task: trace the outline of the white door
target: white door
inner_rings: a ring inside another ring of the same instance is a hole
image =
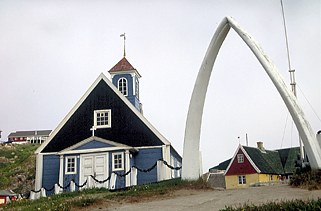
[[[107,155],[108,154],[90,154],[86,155],[82,155],[81,158],[80,180],[80,184],[82,184],[88,179],[92,180],[88,183],[93,185],[90,187],[107,187],[107,185],[108,181],[104,183],[95,182],[91,177],[92,174],[95,178],[95,179],[101,181],[106,179],[108,174]]]
[[[95,165],[94,174],[97,180],[102,181],[106,179],[106,160],[106,155],[98,155],[100,156],[95,156]],[[104,183],[100,183],[96,182],[95,187],[105,187],[106,189],[108,181]]]
[[[83,173],[82,180],[83,182],[81,184],[85,181],[87,180],[85,179],[91,180],[92,178],[91,179],[90,175],[94,175],[94,164],[93,160],[94,162],[93,156],[85,156],[87,157],[83,157],[83,168],[82,166]],[[88,180],[87,183],[89,182]],[[91,182],[90,184],[92,184]]]

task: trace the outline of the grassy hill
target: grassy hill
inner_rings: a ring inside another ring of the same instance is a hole
[[[29,194],[29,191],[34,188],[35,170],[35,157],[34,152],[39,145],[30,144],[16,145],[8,144],[6,145],[0,145],[0,189],[10,189],[17,193],[24,194]]]

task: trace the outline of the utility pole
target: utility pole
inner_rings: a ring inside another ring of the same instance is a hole
[[[281,0],[280,0],[282,11],[283,23],[285,36],[286,46],[288,62],[288,66],[290,75],[290,83],[292,91],[295,97],[297,97],[296,87],[295,74],[295,69],[293,69],[291,68],[290,55],[288,40],[287,30],[286,25],[284,9],[283,5],[283,1]],[[300,151],[300,158],[302,162],[304,159],[304,154],[303,143],[300,137],[299,137]],[[298,135],[300,136],[300,134]]]

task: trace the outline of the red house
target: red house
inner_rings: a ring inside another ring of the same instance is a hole
[[[13,200],[16,200],[18,198],[18,194],[15,193],[11,190],[0,190],[0,205],[3,205],[8,203]]]

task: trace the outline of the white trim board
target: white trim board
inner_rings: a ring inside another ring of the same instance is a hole
[[[73,150],[64,150],[58,153],[59,155],[72,154],[83,154],[92,153],[103,152],[107,152],[121,150],[135,150],[135,148],[131,147],[106,147],[102,148],[97,148],[89,149]]]

